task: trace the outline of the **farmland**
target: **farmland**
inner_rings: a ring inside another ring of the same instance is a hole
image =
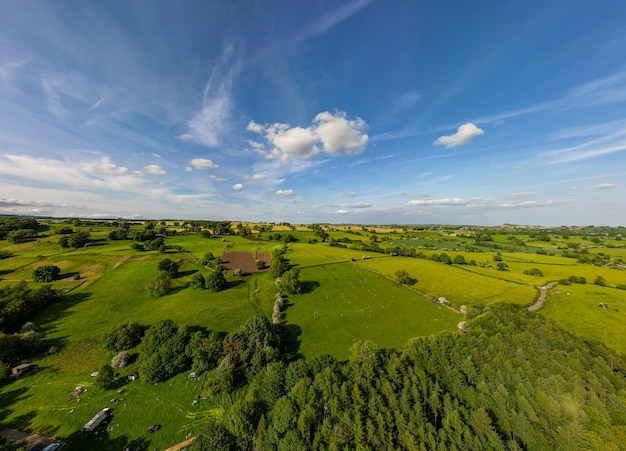
[[[139,368],[138,348],[131,351],[135,359],[121,373],[114,390],[99,389],[89,375],[112,358],[102,345],[105,335],[124,322],[136,322],[148,327],[166,319],[194,328],[226,334],[237,332],[255,313],[270,317],[279,285],[270,270],[255,268],[255,256],[269,267],[273,253],[285,256],[288,267],[299,270],[301,291],[286,295],[280,323],[286,332],[283,344],[291,359],[301,356],[309,360],[328,353],[341,361],[350,357],[353,344],[368,339],[385,349],[400,348],[412,338],[456,330],[463,317],[457,310],[464,305],[506,303],[528,306],[538,297],[538,288],[553,280],[562,282],[552,290],[539,314],[586,338],[598,340],[625,354],[626,323],[623,316],[626,273],[620,266],[624,253],[620,240],[604,240],[612,245],[609,249],[585,236],[570,236],[542,231],[542,241],[527,232],[516,234],[489,229],[451,231],[437,226],[422,231],[405,227],[334,227],[278,226],[270,232],[220,235],[204,234],[166,223],[158,235],[166,243],[159,249],[151,249],[148,240],[140,250],[132,239],[114,240],[107,238],[114,227],[105,222],[94,225],[74,225],[73,231],[89,233],[91,241],[89,247],[63,248],[57,224],[48,224],[34,240],[16,244],[0,240],[0,288],[13,286],[22,280],[32,287],[42,286],[32,281],[33,269],[47,265],[59,266],[60,276],[48,285],[62,293],[60,299],[31,318],[40,332],[43,352],[27,357],[40,369],[19,379],[5,382],[0,389],[0,413],[6,426],[56,436],[68,442],[67,449],[117,449],[134,439],[148,449],[163,449],[199,431],[245,392],[235,390],[230,397],[215,391],[216,369],[190,381],[184,373],[153,386],[140,379],[127,384],[123,377]],[[121,398],[108,433],[96,438],[76,433],[92,415],[110,403],[111,398]],[[159,274],[158,264],[166,258],[174,262],[177,272],[166,294],[155,297],[146,288]],[[224,263],[227,286],[219,292],[192,288],[198,276],[208,280]],[[79,403],[68,394],[78,385],[88,388]],[[129,234],[145,233],[147,224],[131,224]],[[405,286],[397,282],[397,273],[407,272],[410,280]],[[145,432],[148,424],[163,424],[162,429],[153,434]],[[569,283],[570,276],[586,279],[587,284]],[[451,304],[451,309],[435,301],[442,296]],[[473,239],[488,232],[491,241]],[[197,405],[190,404],[200,394],[202,399]],[[449,254],[449,261],[442,261],[441,253]],[[245,223],[248,231],[259,225]],[[577,251],[578,258],[563,255]],[[593,282],[600,277],[602,286]]]

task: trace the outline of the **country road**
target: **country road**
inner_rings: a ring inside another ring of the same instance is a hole
[[[542,287],[539,287],[540,293],[540,295],[538,299],[535,304],[534,304],[527,309],[530,311],[534,311],[538,309],[542,306],[545,299],[547,295],[547,291],[558,284],[558,282],[557,281],[553,281]]]

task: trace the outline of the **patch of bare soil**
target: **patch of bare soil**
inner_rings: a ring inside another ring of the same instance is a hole
[[[248,252],[243,252],[225,251],[222,259],[224,267],[229,271],[233,271],[237,269],[241,269],[245,273],[251,273],[256,272],[255,260],[253,254]]]

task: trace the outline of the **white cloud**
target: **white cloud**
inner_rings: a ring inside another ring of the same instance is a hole
[[[239,183],[232,185],[232,189],[236,191],[244,189],[243,188],[243,184]]]
[[[93,110],[99,107],[105,100],[105,98],[100,98],[99,100],[92,105],[89,109],[89,110]]]
[[[520,198],[527,198],[536,196],[539,193],[535,192],[519,192],[515,193],[511,193],[510,197],[519,199]]]
[[[250,175],[243,177],[247,180],[254,180],[256,181],[265,180],[269,177],[265,174],[261,174],[259,173],[257,174],[253,174],[252,176],[248,176]]]
[[[155,158],[159,159],[162,158],[160,154],[154,153],[153,153],[150,155],[154,158]]]
[[[250,121],[246,128],[246,130],[251,131],[258,134],[262,134],[266,130],[265,129],[262,125],[257,123],[253,121]]]
[[[210,175],[209,178],[214,181],[219,182],[223,182],[227,181],[227,179],[222,177],[219,177],[215,175]]]
[[[366,123],[360,118],[351,121],[347,120],[345,112],[339,112],[334,115],[328,112],[322,112],[317,115],[314,120],[316,133],[320,140],[323,146],[323,150],[332,155],[350,155],[362,152],[366,146],[368,141],[368,134],[361,133],[367,128]]]
[[[440,206],[444,205],[451,206],[466,205],[469,201],[459,198],[448,198],[428,199],[412,200],[407,203],[408,206]]]
[[[334,213],[340,215],[344,215],[350,213],[349,211],[344,209],[339,209],[341,210],[338,210]]]
[[[190,160],[189,164],[195,168],[198,169],[207,169],[218,168],[219,166],[209,159],[197,158],[193,158],[195,159]]]
[[[356,195],[356,193],[352,192],[346,192],[344,195],[347,197],[355,197]]]
[[[320,113],[315,117],[311,126],[305,127],[298,126],[292,127],[288,124],[278,123],[263,126],[251,120],[246,129],[262,135],[271,147],[270,153],[265,152],[263,144],[253,141],[247,141],[256,151],[264,155],[269,159],[278,159],[284,163],[291,162],[293,158],[302,159],[309,159],[318,154],[320,150],[334,156],[357,154],[364,150],[368,142],[368,135],[362,132],[367,128],[367,124],[360,118],[348,120],[345,112],[338,111],[334,114],[327,112]]]
[[[221,142],[222,137],[230,128],[231,114],[234,102],[232,92],[235,81],[238,77],[240,70],[240,65],[235,56],[234,44],[230,43],[224,50],[207,83],[204,90],[201,109],[189,122],[189,133],[180,135],[179,139],[184,139],[182,135],[190,135],[192,140],[209,147],[217,147]]]
[[[589,187],[592,189],[609,189],[616,188],[618,185],[614,183],[601,183],[603,184],[599,184]]]
[[[284,190],[280,189],[276,191],[276,195],[285,197],[292,196],[296,194],[292,189],[290,189]]]
[[[191,172],[193,170],[190,166],[186,166],[184,169],[185,172]]]
[[[444,145],[448,148],[454,148],[463,145],[469,144],[474,137],[481,135],[485,132],[472,123],[467,123],[459,126],[456,133],[448,136],[441,136],[433,143],[436,145]]]
[[[278,157],[283,161],[288,161],[290,157],[305,158],[310,158],[318,153],[319,150],[317,146],[318,138],[311,127],[303,128],[298,126],[290,128],[288,124],[280,124],[278,123],[266,128],[265,133],[266,140],[274,146],[273,154]]]
[[[194,139],[194,136],[188,133],[183,133],[179,135],[178,134],[177,138],[182,141],[189,141]]]
[[[112,175],[117,175],[122,176],[131,174],[128,168],[123,166],[118,166],[115,164],[110,162],[110,158],[105,156],[101,161],[94,165],[94,171],[101,174]],[[141,174],[135,170],[134,175],[139,175]]]
[[[363,208],[369,208],[373,205],[370,203],[357,203],[353,204],[347,205],[348,208],[362,209]]]
[[[144,171],[149,174],[156,175],[166,175],[167,173],[161,166],[154,164],[150,164],[143,167]]]

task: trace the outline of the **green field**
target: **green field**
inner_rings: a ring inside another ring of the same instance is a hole
[[[461,317],[444,307],[399,284],[350,263],[343,263],[306,269],[301,272],[302,280],[312,285],[307,293],[288,297],[290,305],[286,311],[287,322],[301,328],[300,352],[308,358],[327,353],[343,359],[349,357],[349,347],[357,340],[369,339],[384,347],[398,347],[412,337],[428,335],[455,328]]]
[[[207,238],[198,233],[166,236],[167,252],[131,250],[132,240],[111,241],[106,238],[112,227],[79,227],[74,230],[90,231],[94,244],[78,249],[60,248],[56,224],[36,240],[16,245],[0,241],[0,250],[11,251],[11,257],[0,260],[0,288],[25,280],[31,282],[33,269],[41,265],[58,265],[62,276],[52,286],[67,294],[32,320],[40,327],[45,348],[55,347],[56,353],[29,360],[39,365],[38,371],[0,386],[0,417],[4,426],[42,433],[68,440],[67,449],[122,449],[132,440],[140,440],[144,449],[164,449],[200,431],[213,416],[219,416],[232,399],[203,391],[213,371],[192,382],[183,374],[152,387],[141,380],[119,385],[121,391],[96,389],[90,374],[111,360],[101,345],[104,335],[123,322],[134,321],[150,326],[163,319],[225,333],[236,331],[258,311],[270,317],[278,288],[269,272],[228,278],[229,288],[219,293],[189,287],[193,274],[208,275],[212,271],[199,263],[207,252],[220,257],[224,250],[257,253],[283,249],[283,242],[229,235]],[[300,241],[289,243],[284,255],[292,267],[300,269],[303,293],[289,296],[284,313],[285,343],[290,355],[302,355],[309,358],[328,353],[339,359],[348,359],[353,342],[369,339],[383,348],[401,347],[411,338],[455,329],[462,316],[432,300],[442,295],[456,307],[476,301],[485,303],[502,302],[530,305],[538,297],[538,286],[573,275],[586,277],[588,285],[559,286],[552,291],[540,313],[581,335],[602,341],[620,353],[626,353],[626,291],[593,285],[594,277],[601,275],[609,285],[626,284],[626,270],[578,263],[574,258],[536,254],[534,250],[510,244],[506,234],[494,234],[494,244],[516,249],[514,253],[485,247],[486,252],[464,252],[464,244],[473,245],[473,240],[436,229],[405,233],[376,234],[378,245],[383,248],[399,245],[436,247],[423,253],[428,256],[445,251],[451,258],[462,254],[466,261],[475,260],[478,265],[448,265],[434,261],[330,246],[324,242],[307,243],[316,233],[304,228],[292,233],[288,227],[278,233],[294,235]],[[180,273],[168,295],[158,298],[150,297],[145,286],[158,273],[157,264],[166,257],[178,262]],[[114,398],[121,399],[107,435],[85,437],[76,431]],[[525,243],[548,249],[574,242],[593,244],[576,236],[564,240],[555,235],[551,242],[534,241]],[[330,238],[369,241],[373,233],[363,231],[361,236],[341,231],[328,231]],[[398,270],[406,270],[417,282],[408,288],[394,281]],[[622,248],[589,247],[591,253],[603,252],[616,259],[625,254]],[[89,390],[77,401],[68,394],[80,384]],[[496,270],[496,250],[508,266],[508,271]],[[150,424],[161,424],[163,429],[151,435],[145,431]],[[544,277],[524,275],[525,270],[540,268]],[[136,368],[137,362],[121,371],[122,377]],[[200,392],[205,399],[195,406],[190,405]],[[607,311],[598,307],[599,301],[608,305]],[[515,235],[528,241],[529,235]]]
[[[553,320],[562,326],[582,336],[598,340],[626,356],[626,291],[593,285],[584,285],[575,284],[568,286],[558,285],[548,297],[540,313]],[[597,306],[600,302],[607,306],[606,310]]]
[[[532,304],[537,294],[537,290],[531,286],[506,281],[470,272],[461,267],[421,259],[401,257],[390,257],[385,258],[365,260],[358,262],[362,266],[379,272],[393,278],[398,270],[406,270],[410,276],[418,280],[414,288],[432,297],[438,297],[443,296],[458,308],[461,305],[477,301],[488,303],[499,301],[521,304]]]

